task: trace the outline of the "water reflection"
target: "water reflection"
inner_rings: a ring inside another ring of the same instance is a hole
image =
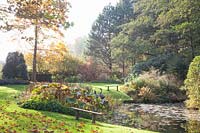
[[[185,132],[192,133],[200,133],[200,115],[199,111],[192,111],[185,109],[183,105],[181,104],[165,104],[161,105],[145,104],[133,104],[131,105],[125,105],[121,106],[121,108],[116,111],[112,121],[109,122],[113,123],[123,125],[136,128],[149,130],[153,131],[157,131],[165,133],[187,133]]]

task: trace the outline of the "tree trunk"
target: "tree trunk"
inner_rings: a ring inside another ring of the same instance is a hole
[[[131,60],[132,67],[135,65],[136,61],[136,57],[132,57]]]
[[[109,43],[111,40],[111,32],[109,30],[109,34],[108,37],[109,41],[107,42],[109,49],[108,48],[109,56],[109,65],[110,75],[112,75],[112,64],[113,66],[112,61],[112,53],[111,44]]]
[[[195,53],[193,44],[192,43],[192,38],[191,40],[191,46],[192,54],[192,58],[196,57],[195,56]]]
[[[190,40],[190,44],[192,55],[192,60],[195,56],[195,53],[194,48],[192,35],[191,28],[190,30],[190,38],[189,36]]]
[[[38,41],[37,43],[38,37],[38,26],[36,23],[35,28],[35,43],[34,48],[33,61],[33,67],[32,80],[34,82],[36,82],[36,76],[37,72],[36,68],[37,60],[36,61],[37,55],[37,45]]]
[[[123,44],[122,53],[123,58],[122,63],[122,73],[123,79],[125,76],[125,57],[124,50],[125,52],[124,47],[124,46]]]
[[[112,62],[110,60],[109,66],[110,74],[112,74]]]
[[[122,64],[123,62],[122,67],[122,75],[124,79],[125,75],[125,61],[123,60]]]
[[[190,27],[189,29],[189,41],[191,49],[192,54],[191,52],[192,55],[192,60],[195,56],[195,53],[193,41],[192,33],[192,29]],[[188,16],[187,18],[187,22],[190,23],[190,20]]]

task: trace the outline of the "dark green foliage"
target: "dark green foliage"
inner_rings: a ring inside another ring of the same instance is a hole
[[[112,72],[113,67],[116,62],[120,64],[122,61],[123,71],[124,74],[125,65],[125,62],[123,62],[125,57],[120,55],[118,59],[117,57],[118,57],[115,53],[116,49],[114,48],[121,49],[121,44],[117,43],[118,44],[111,43],[111,41],[122,29],[122,25],[128,22],[132,19],[133,15],[133,5],[131,0],[122,0],[115,6],[109,5],[104,7],[103,11],[98,17],[92,27],[89,38],[88,52],[86,53],[91,56],[98,59],[98,63],[102,63]],[[118,52],[122,53],[121,50]]]
[[[11,52],[13,53],[8,53],[7,60],[6,58],[6,63],[3,68],[2,73],[3,71],[3,78],[6,79],[20,79],[27,80],[28,78],[27,70],[27,66],[26,66],[23,54],[22,54],[18,52]]]
[[[159,69],[162,73],[165,69],[166,70],[167,65],[166,62],[169,58],[169,56],[164,55],[163,57],[162,55],[160,56],[155,57],[143,62],[137,63],[138,64],[134,65],[133,70],[133,74],[138,75],[142,73],[144,71],[149,71],[150,68],[154,67],[155,69]]]
[[[45,111],[56,112],[69,115],[74,115],[75,117],[76,113],[73,109],[72,109],[63,105],[59,102],[55,100],[47,101],[33,100],[29,100],[19,105],[23,108],[38,110]],[[81,112],[80,111],[80,115],[84,118],[91,118],[91,115],[87,113]]]
[[[3,79],[1,80],[0,81],[0,85],[21,85],[19,84],[26,85],[30,83],[26,80],[22,80],[8,79]]]
[[[29,100],[27,101],[21,105],[20,106],[24,108],[39,110],[48,111],[54,112],[65,113],[66,108],[57,101],[45,101]]]
[[[189,62],[188,59],[181,57],[182,56],[173,55],[172,57],[168,59],[166,63],[167,65],[166,69],[165,71],[170,74],[172,74],[179,78],[179,79],[184,80],[186,78],[187,72],[189,66]]]
[[[197,0],[157,0],[159,1],[151,0],[138,0],[134,1],[128,0],[122,0],[115,6],[106,6],[103,12],[98,18],[91,31],[91,35],[89,39],[89,51],[91,52],[90,56],[96,57],[104,59],[98,62],[104,62],[110,69],[115,68],[123,74],[123,78],[127,75],[128,71],[127,70],[134,66],[133,73],[131,74],[138,74],[142,71],[148,71],[150,67],[154,67],[162,72],[172,73],[180,79],[185,79],[186,71],[188,69],[189,63],[196,54],[197,56],[200,52],[200,41],[199,37],[200,33],[199,31],[200,25],[200,12],[199,14],[200,2]]]
[[[52,82],[52,74],[44,73],[37,73],[36,78],[38,82]],[[28,73],[29,77],[29,78],[32,77],[32,73]],[[30,80],[31,79],[29,79],[29,80]]]
[[[184,60],[186,59],[177,55],[170,54],[166,55],[165,54],[163,55],[157,56],[150,59],[149,60],[138,63],[135,65],[134,66],[132,72],[128,78],[125,80],[127,80],[131,79],[131,75],[132,75],[136,76],[140,74],[144,71],[149,71],[152,67],[156,69],[160,69],[158,70],[162,73],[166,72],[167,73],[172,74],[176,76],[180,79],[182,80],[185,79],[187,71],[188,66],[188,62]]]
[[[112,55],[116,55],[120,64],[124,60],[131,66],[135,65],[134,68],[133,73],[139,73],[144,70],[148,70],[152,66],[163,71],[169,72],[174,74],[183,80],[185,78],[186,72],[188,65],[191,60],[195,55],[199,55],[200,49],[200,40],[198,36],[200,35],[199,28],[200,15],[199,11],[200,5],[200,1],[196,0],[157,0],[159,1],[151,0],[135,0],[133,6],[134,10],[132,19],[125,24],[121,25],[122,30],[112,39],[112,43],[114,43],[117,50]],[[170,55],[171,57],[167,57]]]
[[[189,69],[187,76],[187,79],[185,80],[185,84],[187,91],[189,99],[187,100],[186,104],[188,108],[193,108],[200,109],[200,56],[196,56],[191,63]]]
[[[89,36],[89,42],[87,55],[88,53],[88,55],[93,57],[99,59],[100,62],[107,66],[107,67],[111,72],[112,70],[112,59],[112,49],[110,43],[109,43],[114,34],[114,26],[112,16],[114,11],[114,7],[110,5],[109,5],[105,7],[104,8],[102,14],[100,14],[95,22],[92,27],[92,29]]]

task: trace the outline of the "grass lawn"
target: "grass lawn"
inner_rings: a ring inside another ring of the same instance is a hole
[[[102,88],[103,92],[103,94],[107,95],[113,98],[114,99],[123,100],[121,101],[126,100],[131,100],[131,98],[126,94],[121,91],[120,90],[120,86],[123,84],[117,84],[101,83],[83,83],[86,85],[92,86],[92,88],[98,92],[100,92],[100,89],[98,88]],[[107,91],[107,87],[108,85],[111,86],[109,90],[111,91]],[[119,86],[119,90],[118,92],[116,86]]]
[[[17,85],[13,86],[0,86],[0,132],[3,133],[21,133],[41,131],[41,133],[45,132],[46,133],[50,131],[54,131],[56,133],[82,133],[80,132],[89,133],[148,133],[149,131],[140,130],[128,128],[126,127],[113,125],[97,122],[95,125],[91,124],[91,120],[83,119],[78,120],[80,121],[76,121],[74,117],[72,116],[55,113],[42,111],[38,111],[25,109],[19,107],[16,103],[16,101],[15,96],[25,89],[25,86],[21,85]]]

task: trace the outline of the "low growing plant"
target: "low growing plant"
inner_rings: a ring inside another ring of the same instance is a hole
[[[133,102],[152,103],[158,103],[173,102],[177,102],[184,101],[186,98],[185,92],[186,91],[178,89],[181,87],[182,83],[182,82],[175,77],[175,76],[167,74],[161,74],[158,70],[152,69],[150,71],[144,72],[137,77],[126,83],[125,84],[121,89],[130,96],[132,97],[133,101]]]

